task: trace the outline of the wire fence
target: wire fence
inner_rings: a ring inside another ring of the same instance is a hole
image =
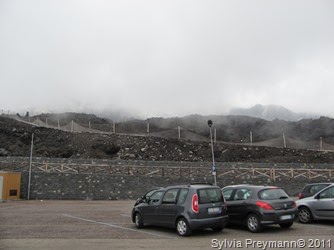
[[[50,128],[75,133],[89,133],[112,134],[142,136],[152,136],[179,139],[198,141],[209,141],[209,137],[201,135],[188,128],[178,126],[156,132],[151,132],[149,122],[136,127],[136,132],[133,132],[134,128],[125,128],[122,123],[96,123],[89,121],[85,123],[81,122],[77,122],[73,120],[69,121],[64,119],[48,119],[46,115],[43,120],[38,117],[25,116],[25,117],[2,110],[1,115],[10,117],[22,122],[36,126]],[[290,137],[283,133],[282,135],[271,139],[260,141],[252,141],[255,136],[255,132],[249,131],[249,139],[241,139],[240,142],[229,142],[218,140],[216,138],[218,131],[214,128],[213,139],[215,143],[235,144],[249,146],[262,146],[282,148],[290,148],[303,149],[334,152],[334,145],[329,142],[327,142],[325,138],[319,136],[319,140],[307,141],[300,140]]]

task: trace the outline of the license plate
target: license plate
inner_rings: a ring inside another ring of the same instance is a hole
[[[292,219],[292,215],[284,215],[279,218],[282,220]]]
[[[215,207],[213,208],[208,208],[208,212],[209,214],[213,214],[220,213],[221,212],[221,208],[219,207]]]

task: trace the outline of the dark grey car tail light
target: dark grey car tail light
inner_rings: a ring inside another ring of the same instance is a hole
[[[192,197],[192,211],[196,213],[200,212],[199,211],[198,199],[198,195],[196,194],[195,193]]]
[[[260,201],[256,201],[256,205],[261,208],[265,210],[274,210],[272,206],[266,202]]]

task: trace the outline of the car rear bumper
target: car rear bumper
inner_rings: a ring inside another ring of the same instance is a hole
[[[286,210],[273,213],[263,213],[262,216],[260,224],[277,224],[293,222],[297,217],[298,211],[297,209],[292,209],[294,210],[289,209],[291,210]]]
[[[224,215],[226,216],[215,217],[215,218],[196,219],[189,219],[188,224],[189,222],[189,225],[192,230],[208,228],[216,228],[220,227],[224,228],[228,221],[228,215]]]

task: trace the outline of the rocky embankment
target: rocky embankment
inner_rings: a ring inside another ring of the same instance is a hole
[[[92,133],[75,133],[65,132],[60,130],[41,127],[36,127],[5,117],[0,117],[0,156],[29,156],[30,152],[32,133],[34,133],[34,145],[33,152],[34,156],[58,158],[94,158],[115,159],[138,160],[163,161],[211,161],[211,147],[208,142],[168,139],[150,136],[137,136],[110,134]],[[288,148],[280,148],[257,146],[246,146],[231,144],[224,144],[218,143],[214,145],[215,160],[219,162],[258,162],[287,163],[291,162],[300,163],[334,163],[334,153],[306,150],[300,150]]]

